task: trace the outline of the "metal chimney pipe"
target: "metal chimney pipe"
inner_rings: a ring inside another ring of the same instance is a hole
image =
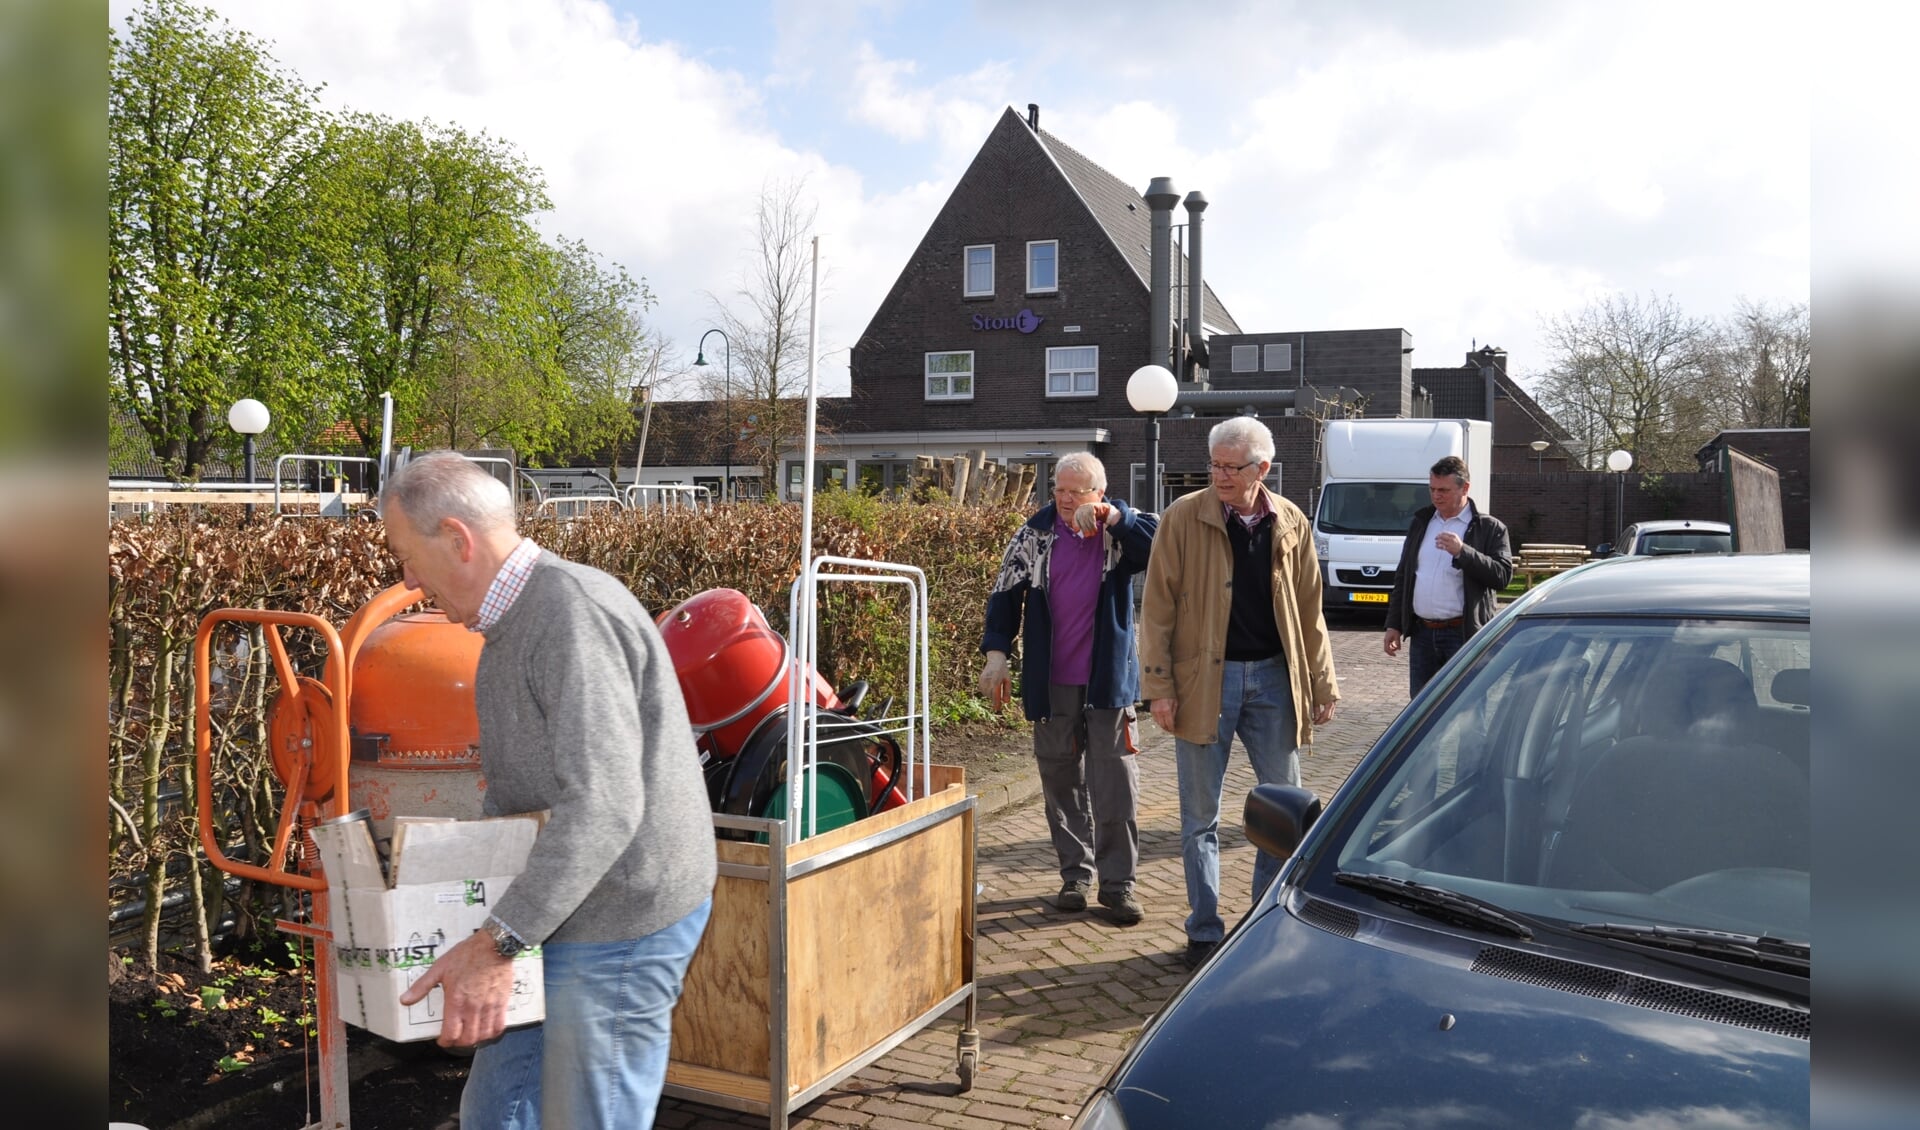
[[[1171,339],[1171,246],[1172,210],[1181,198],[1170,177],[1155,177],[1144,196],[1151,210],[1149,363],[1165,366],[1177,374],[1180,370],[1178,359],[1172,356]]]
[[[1194,362],[1195,370],[1207,364],[1208,356],[1203,328],[1204,306],[1204,279],[1202,271],[1202,214],[1209,204],[1202,193],[1196,190],[1187,194],[1184,204],[1189,215],[1187,256],[1189,260],[1188,309],[1187,331],[1190,357]],[[1189,379],[1199,380],[1197,371]]]

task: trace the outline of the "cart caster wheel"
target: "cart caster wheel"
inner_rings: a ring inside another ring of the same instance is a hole
[[[977,1052],[967,1051],[960,1054],[957,1070],[957,1074],[960,1093],[966,1093],[972,1089],[977,1061]]]

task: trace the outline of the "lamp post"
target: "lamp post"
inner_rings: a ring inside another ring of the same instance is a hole
[[[1148,417],[1148,441],[1147,446],[1148,506],[1153,513],[1159,513],[1162,507],[1159,467],[1159,417],[1173,407],[1178,395],[1178,384],[1173,374],[1164,365],[1148,364],[1137,369],[1130,377],[1127,386],[1127,397],[1132,408]]]
[[[244,465],[247,484],[251,485],[256,481],[255,458],[255,436],[268,428],[271,419],[269,410],[260,401],[250,398],[244,398],[231,405],[228,414],[228,421],[231,428],[243,436]],[[246,519],[251,521],[254,509],[253,503],[249,502],[246,507]]]
[[[1528,444],[1536,455],[1536,475],[1543,473],[1542,466],[1542,457],[1544,452],[1550,445],[1549,441],[1542,439],[1537,439]]]
[[[1607,456],[1606,467],[1617,474],[1616,524],[1618,528],[1624,529],[1624,473],[1632,466],[1634,461],[1631,453],[1623,449],[1616,449]]]
[[[703,334],[697,347],[695,367],[708,367],[704,357],[704,343],[708,336],[719,334],[726,346],[725,361],[725,394],[726,398],[725,423],[727,434],[726,458],[722,499],[733,502],[733,493],[731,487],[731,472],[732,452],[735,439],[732,422],[730,350],[730,339],[725,332],[714,327]]]

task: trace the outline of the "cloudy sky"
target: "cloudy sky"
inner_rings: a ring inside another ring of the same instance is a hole
[[[1399,326],[1412,331],[1416,365],[1457,364],[1474,342],[1503,346],[1523,378],[1547,366],[1541,322],[1611,291],[1669,294],[1690,314],[1722,316],[1740,299],[1806,302],[1809,270],[1809,156],[1804,4],[1386,0],[1366,4],[1222,0],[1206,5],[858,0],[209,0],[230,22],[271,42],[275,56],[337,107],[449,122],[511,141],[545,174],[554,208],[542,221],[547,231],[581,238],[647,281],[660,302],[650,317],[688,359],[715,306],[737,289],[762,184],[801,176],[820,211],[823,392],[845,391],[849,349],[1001,112],[1039,102],[1044,127],[1140,190],[1159,174],[1208,196],[1207,276],[1244,329],[1294,331]],[[111,0],[116,27],[134,5]]]

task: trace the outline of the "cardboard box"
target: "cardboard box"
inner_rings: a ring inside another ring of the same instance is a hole
[[[398,998],[446,951],[479,929],[515,876],[522,872],[541,823],[536,816],[520,816],[477,820],[396,817],[389,860],[384,866],[367,820],[327,823],[311,830],[329,883],[328,896],[339,1001],[343,1020],[394,1041],[407,1042],[438,1037],[442,1021],[443,993],[438,986],[420,1003],[404,1008]],[[543,964],[537,945],[515,958],[513,994],[507,1018],[509,1027],[539,1021],[544,1017]]]

